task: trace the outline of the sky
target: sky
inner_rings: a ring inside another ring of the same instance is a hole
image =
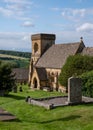
[[[20,51],[31,52],[31,36],[32,34],[43,33],[56,34],[56,44],[65,43],[78,42],[80,41],[80,37],[83,37],[83,40],[86,47],[93,47],[93,0],[0,0],[0,50],[9,50]]]

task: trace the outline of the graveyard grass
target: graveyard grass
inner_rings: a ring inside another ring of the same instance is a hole
[[[25,85],[24,88],[23,92],[13,93],[9,93],[11,94],[7,97],[0,97],[0,107],[1,107],[13,114],[17,117],[17,119],[13,121],[8,121],[0,122],[0,130],[58,130],[93,130],[93,104],[82,105],[72,106],[60,107],[50,110],[46,110],[46,109],[42,107],[36,106],[31,105],[25,102],[25,97],[29,95],[29,96],[37,98],[38,97],[45,97],[57,95],[62,95],[61,93],[55,92],[34,91],[29,91],[25,88],[27,87]]]

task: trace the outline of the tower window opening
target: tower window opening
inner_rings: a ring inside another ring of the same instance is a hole
[[[34,45],[34,52],[36,53],[38,50],[38,44],[36,42]]]

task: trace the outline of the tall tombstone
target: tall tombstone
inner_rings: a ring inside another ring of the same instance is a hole
[[[81,103],[82,101],[82,91],[81,84],[82,82],[80,78],[72,77],[71,76],[68,80],[68,104],[72,104]]]

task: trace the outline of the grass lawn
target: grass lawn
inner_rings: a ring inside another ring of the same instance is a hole
[[[13,114],[19,119],[12,121],[10,121],[0,122],[0,130],[93,130],[93,104],[83,105],[72,106],[64,107],[60,107],[50,110],[46,110],[45,108],[31,105],[26,103],[25,101],[25,97],[29,95],[29,96],[37,98],[40,97],[45,97],[57,95],[62,95],[61,93],[55,92],[34,91],[28,91],[24,85],[24,90],[23,92],[13,93],[9,93],[11,94],[7,97],[0,97],[0,106]]]

